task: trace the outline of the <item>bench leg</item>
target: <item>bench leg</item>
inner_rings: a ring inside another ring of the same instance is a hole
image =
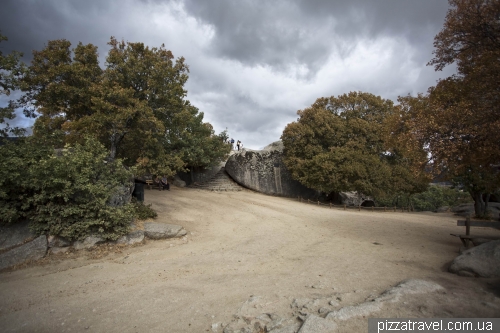
[[[462,238],[460,238],[461,241],[465,248],[466,246],[466,249],[468,244],[466,243],[466,239]]]

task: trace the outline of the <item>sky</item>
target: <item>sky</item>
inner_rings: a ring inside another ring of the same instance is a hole
[[[246,148],[259,149],[279,139],[286,124],[297,120],[296,112],[309,106],[318,98],[336,96],[354,91],[368,92],[396,102],[398,96],[422,94],[439,79],[452,75],[455,69],[451,67],[439,72],[426,65],[432,58],[434,36],[442,29],[448,6],[447,0],[304,0],[274,1],[246,0],[65,0],[2,0],[0,15],[0,32],[10,39],[0,44],[3,53],[8,54],[12,50],[23,51],[26,64],[31,61],[32,50],[41,50],[49,40],[68,39],[75,47],[78,42],[97,45],[103,67],[108,48],[107,43],[111,36],[131,42],[142,42],[151,47],[159,47],[162,43],[177,57],[184,57],[190,71],[187,85],[187,99],[203,113],[205,121],[210,122],[217,133],[227,129],[230,137],[241,140]],[[20,116],[10,123],[23,126],[31,126],[33,121]],[[0,104],[6,104],[6,96],[1,96]]]

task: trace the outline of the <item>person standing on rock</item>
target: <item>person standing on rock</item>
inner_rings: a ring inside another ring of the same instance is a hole
[[[231,144],[231,148],[233,151],[234,147],[234,140],[232,137],[230,142]]]
[[[240,140],[238,140],[236,146],[237,144],[237,149],[239,152],[240,148],[240,144],[241,144]]]

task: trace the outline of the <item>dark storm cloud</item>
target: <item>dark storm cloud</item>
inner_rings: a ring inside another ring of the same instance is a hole
[[[231,1],[227,0],[66,0],[3,0],[0,13],[0,31],[10,39],[0,45],[4,53],[16,50],[24,52],[26,61],[31,60],[31,50],[41,50],[49,39],[68,39],[74,46],[80,41],[98,46],[102,64],[108,49],[107,43],[111,36],[133,42],[142,42],[151,47],[164,44],[177,56],[184,56],[190,68],[190,77],[186,86],[189,100],[205,114],[205,119],[213,124],[217,132],[228,128],[229,134],[245,142],[247,147],[258,148],[278,139],[285,125],[296,119],[296,111],[312,104],[318,97],[335,95],[361,90],[395,100],[398,95],[422,93],[439,78],[452,74],[453,66],[442,73],[435,73],[432,68],[424,66],[432,58],[433,38],[442,26],[448,5],[446,0],[350,0]],[[29,123],[25,118],[16,118],[15,122],[21,124]]]
[[[339,0],[265,1],[241,1],[219,0],[211,1],[185,0],[185,8],[189,13],[214,27],[216,32],[212,50],[217,55],[237,60],[250,65],[261,64],[269,65],[279,70],[285,69],[294,64],[304,64],[313,72],[319,69],[331,52],[336,52],[345,58],[352,50],[352,44],[363,38],[375,38],[381,35],[399,36],[408,39],[413,43],[426,43],[419,49],[418,56],[419,60],[429,61],[432,47],[432,39],[441,26],[447,7],[447,1],[442,0],[412,1],[391,0],[375,1],[358,0],[350,1]]]

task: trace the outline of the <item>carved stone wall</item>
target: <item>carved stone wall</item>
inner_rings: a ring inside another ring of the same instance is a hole
[[[250,189],[267,194],[272,195],[291,197],[315,198],[318,196],[318,192],[304,186],[297,181],[292,179],[291,175],[282,161],[283,145],[280,140],[269,145],[262,150],[256,150],[244,149],[232,155],[226,163],[225,169],[230,176],[238,183]]]

